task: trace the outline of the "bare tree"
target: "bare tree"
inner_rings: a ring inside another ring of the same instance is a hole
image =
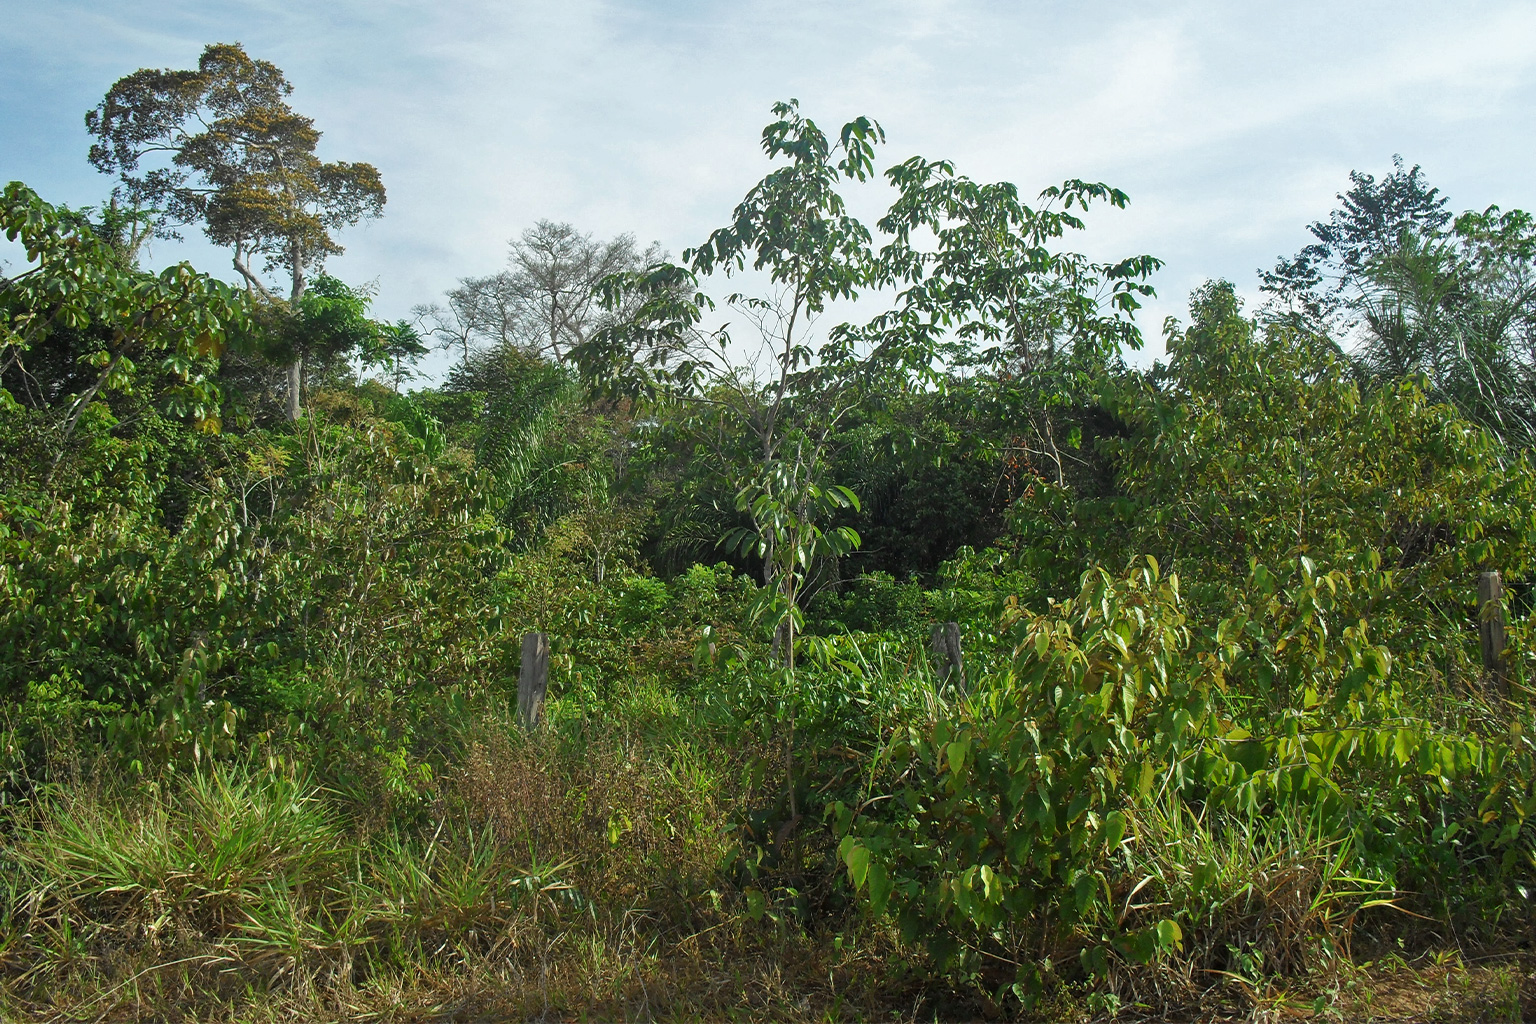
[[[510,273],[502,272],[488,276],[461,278],[458,286],[448,292],[446,305],[435,303],[416,306],[413,310],[423,334],[434,338],[440,350],[459,350],[463,364],[467,364],[475,352],[482,348],[512,344],[512,327],[518,321],[515,309],[517,302]]]
[[[510,346],[557,363],[567,362],[572,351],[617,315],[601,307],[599,283],[613,274],[636,271],[666,259],[666,253],[655,243],[641,251],[633,235],[626,233],[604,242],[567,224],[542,220],[509,243],[508,268],[490,276],[464,278],[447,295],[446,305],[432,304],[415,309],[425,333],[437,339],[440,348],[458,350],[466,362],[477,347]]]

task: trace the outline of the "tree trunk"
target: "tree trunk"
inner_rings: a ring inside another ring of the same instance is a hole
[[[300,415],[300,403],[302,383],[302,357],[296,355],[293,361],[289,363],[286,369],[287,379],[287,416],[290,421],[296,421]]]
[[[1500,695],[1508,693],[1508,679],[1505,652],[1507,643],[1506,622],[1502,602],[1502,575],[1496,571],[1486,571],[1479,574],[1478,591],[1480,650],[1484,676],[1484,684]]]
[[[931,647],[940,684],[951,683],[957,691],[963,694],[966,686],[959,628],[956,622],[934,623],[931,633]]]
[[[537,728],[542,720],[548,685],[549,653],[548,636],[541,632],[529,632],[524,635],[521,653],[521,666],[518,689],[518,708],[519,720],[525,729],[531,731]]]
[[[295,421],[300,417],[303,380],[303,353],[295,352],[294,357],[287,368],[287,413],[289,421]],[[297,314],[297,306],[305,291],[306,283],[302,266],[302,253],[297,244],[290,249],[291,279],[290,303],[294,308],[293,312]]]

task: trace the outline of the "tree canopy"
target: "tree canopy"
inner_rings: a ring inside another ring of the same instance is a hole
[[[260,257],[267,268],[287,271],[290,303],[304,295],[307,274],[321,268],[327,258],[343,251],[332,232],[382,213],[386,196],[379,170],[367,163],[323,162],[316,153],[321,134],[312,119],[296,113],[286,101],[293,88],[275,64],[250,58],[239,43],[208,45],[195,71],[142,69],[115,82],[99,106],[86,114],[86,126],[96,140],[88,155],[97,169],[120,179],[113,196],[131,208],[148,211],[161,233],[174,237],[177,226],[198,224],[213,243],[233,249],[233,265],[250,287],[269,297],[266,285],[250,266]],[[298,417],[303,353],[295,352],[289,371],[289,417]]]

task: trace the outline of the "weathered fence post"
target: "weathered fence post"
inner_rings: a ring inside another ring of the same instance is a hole
[[[1508,683],[1504,653],[1506,645],[1506,626],[1502,598],[1502,581],[1499,571],[1480,572],[1478,582],[1478,614],[1481,654],[1485,682],[1500,693],[1507,692]]]
[[[521,656],[521,667],[518,684],[518,705],[519,719],[524,728],[530,730],[537,728],[543,717],[543,709],[548,683],[549,646],[546,634],[539,632],[528,632],[523,638]]]
[[[954,622],[935,623],[932,629],[931,638],[931,647],[935,660],[939,680],[941,684],[952,679],[957,689],[964,692],[966,684],[958,623]]]

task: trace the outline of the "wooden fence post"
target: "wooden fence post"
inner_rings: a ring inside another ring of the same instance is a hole
[[[966,684],[958,622],[948,622],[934,624],[931,635],[931,646],[937,668],[938,678],[941,684],[952,679],[958,690],[964,692]]]
[[[1504,653],[1506,646],[1506,625],[1502,599],[1502,581],[1499,571],[1480,572],[1478,582],[1478,614],[1481,656],[1485,682],[1501,694],[1507,692],[1508,682]]]
[[[519,719],[524,728],[530,730],[537,728],[543,717],[543,708],[547,691],[548,679],[549,648],[546,634],[539,632],[528,632],[523,638],[521,656],[521,667],[518,685],[518,705]]]

